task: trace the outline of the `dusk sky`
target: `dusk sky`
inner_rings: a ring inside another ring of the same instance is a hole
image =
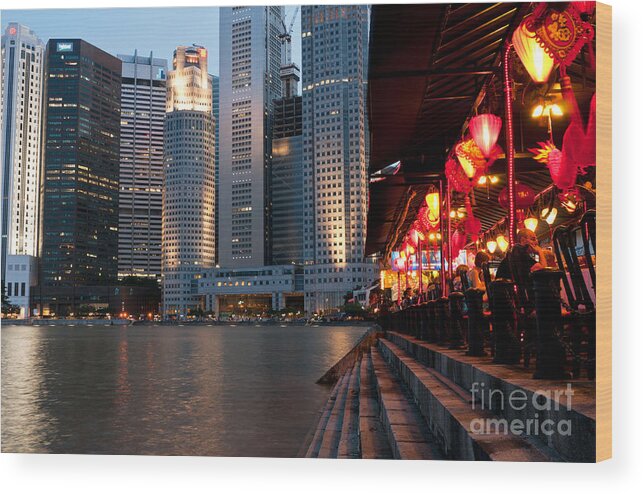
[[[133,54],[134,49],[138,49],[140,55],[148,55],[152,50],[155,57],[166,58],[170,64],[174,49],[180,45],[200,44],[208,48],[209,56],[208,64],[210,73],[219,75],[218,67],[219,53],[218,49],[219,13],[217,7],[161,7],[160,8],[58,9],[1,10],[0,14],[3,34],[8,22],[18,22],[32,28],[44,42],[51,38],[81,38],[114,55],[121,54]],[[300,23],[298,15],[293,28],[293,59],[300,65],[301,56]],[[286,6],[287,22],[291,19],[295,6]]]

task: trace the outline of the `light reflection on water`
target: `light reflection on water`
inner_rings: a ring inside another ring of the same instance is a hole
[[[4,326],[1,331],[2,409],[2,452],[15,452],[241,456],[295,456],[317,418],[317,414],[330,390],[314,382],[347,352],[365,331],[366,327],[240,326],[213,326],[55,327]]]

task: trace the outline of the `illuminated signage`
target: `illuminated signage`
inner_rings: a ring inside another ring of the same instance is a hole
[[[73,42],[58,42],[57,45],[57,52],[69,52],[73,51]]]

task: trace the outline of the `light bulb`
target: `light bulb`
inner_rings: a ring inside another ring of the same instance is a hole
[[[538,225],[538,219],[534,217],[529,217],[524,220],[524,224],[526,228],[533,232],[535,232],[536,229]]]
[[[557,208],[552,208],[551,213],[550,211],[545,220],[549,225],[551,225],[554,223],[557,216]]]

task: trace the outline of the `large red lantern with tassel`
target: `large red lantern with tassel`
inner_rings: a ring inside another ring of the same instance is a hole
[[[516,183],[516,209],[526,209],[532,206],[535,200],[535,193],[533,189],[526,185],[521,183]],[[499,194],[498,201],[503,208],[508,209],[509,205],[509,198],[508,187],[504,187]]]
[[[500,117],[492,114],[481,114],[470,119],[469,128],[473,139],[485,158],[489,158],[494,150],[496,146],[502,125],[502,121]]]

